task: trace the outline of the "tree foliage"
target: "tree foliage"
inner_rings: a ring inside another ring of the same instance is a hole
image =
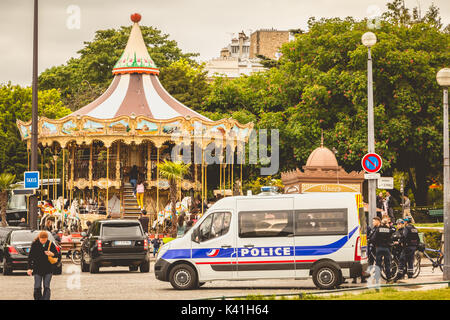
[[[31,120],[32,91],[30,87],[23,87],[9,84],[0,86],[0,172],[4,172],[14,174],[19,178],[27,168],[27,157],[26,144],[21,139],[16,123],[17,119],[25,121]],[[44,116],[48,118],[60,118],[66,115],[70,114],[70,110],[64,106],[61,100],[59,91],[55,89],[39,91],[38,96],[38,112],[39,116]]]
[[[361,44],[361,35],[368,31],[367,21],[357,21],[352,18],[312,19],[308,21],[308,32],[297,34],[295,40],[285,44],[281,49],[282,55],[277,68],[232,80],[219,78],[212,84],[211,93],[206,100],[204,109],[213,112],[246,110],[256,116],[256,128],[274,128],[280,130],[280,149],[281,171],[302,166],[313,149],[319,146],[322,128],[325,136],[325,145],[335,148],[338,161],[346,170],[361,170],[360,159],[367,151],[367,48]],[[432,7],[424,18],[414,20],[402,10],[394,12],[398,3],[394,1],[393,8],[389,8],[376,32],[378,43],[372,48],[374,91],[376,152],[384,158],[383,174],[388,175],[395,169],[410,173],[416,182],[411,186],[418,204],[425,204],[427,189],[427,178],[441,169],[442,157],[442,93],[435,79],[437,70],[450,64],[450,34],[439,30],[440,22],[436,8]]]

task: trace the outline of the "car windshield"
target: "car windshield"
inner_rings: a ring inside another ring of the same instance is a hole
[[[36,231],[32,232],[28,230],[24,230],[22,231],[16,231],[12,232],[11,239],[11,243],[24,242],[33,242],[38,236],[40,232],[41,231]],[[53,236],[49,233],[47,232],[50,241],[54,241],[54,240]]]
[[[142,232],[139,225],[133,224],[134,225],[126,224],[118,224],[110,225],[107,224],[103,225],[103,236],[114,237],[118,236],[121,237],[125,236],[134,237],[138,236],[138,237],[142,236]]]

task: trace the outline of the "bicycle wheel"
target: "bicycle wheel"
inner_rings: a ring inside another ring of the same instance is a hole
[[[78,250],[74,250],[71,255],[71,259],[73,263],[79,265],[81,262],[81,252]]]
[[[398,270],[398,264],[396,260],[397,259],[392,259],[390,267],[390,276],[388,279],[386,275],[386,270],[384,262],[384,260],[383,259],[382,266],[380,273],[381,277],[385,280],[388,281],[395,278],[397,276]]]
[[[417,278],[419,276],[421,269],[421,256],[419,252],[416,252],[414,256],[414,272],[412,278]]]
[[[444,256],[442,254],[437,260],[437,262],[441,271],[443,272],[443,262],[444,264],[443,260]]]

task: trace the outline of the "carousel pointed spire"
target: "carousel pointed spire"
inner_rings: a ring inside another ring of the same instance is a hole
[[[130,16],[133,24],[126,47],[122,55],[113,68],[113,74],[141,73],[150,74],[159,74],[159,70],[149,54],[148,49],[144,41],[139,24],[142,15],[135,13]]]

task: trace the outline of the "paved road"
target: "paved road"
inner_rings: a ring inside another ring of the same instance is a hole
[[[156,280],[153,271],[144,275],[139,272],[129,272],[127,268],[119,267],[101,269],[99,274],[81,273],[79,267],[67,262],[64,266],[62,275],[54,276],[52,283],[52,299],[156,299],[170,300],[179,299],[196,299],[212,297],[257,294],[275,294],[317,290],[311,280],[268,280],[246,281],[218,281],[206,284],[198,290],[186,291],[175,291],[169,283]],[[0,300],[9,299],[32,299],[33,278],[27,276],[25,272],[16,271],[13,275],[9,276],[0,275]],[[442,272],[436,270],[435,273],[431,273],[431,268],[423,267],[420,278],[404,281],[405,282],[419,282],[442,281]],[[362,286],[349,283],[341,285],[343,287]],[[424,289],[421,287],[415,287],[412,289]],[[432,286],[436,288],[440,286]]]

